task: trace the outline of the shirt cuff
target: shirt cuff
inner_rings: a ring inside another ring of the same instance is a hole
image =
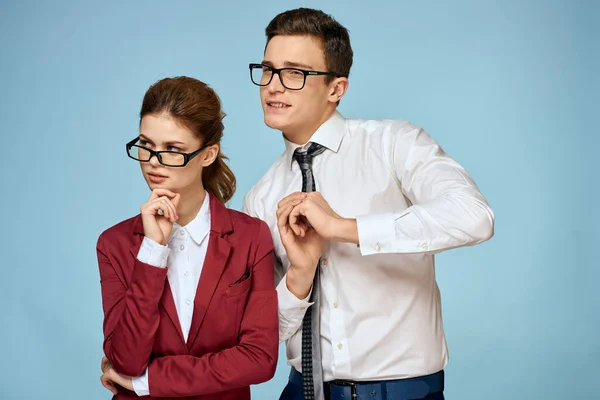
[[[132,385],[135,392],[138,396],[148,396],[149,394],[148,368],[147,367],[143,375],[136,377],[132,378]]]
[[[389,253],[394,251],[395,228],[394,223],[398,215],[393,213],[382,213],[378,214],[365,215],[356,217],[360,247],[360,251],[363,256],[381,253]]]
[[[401,213],[385,213],[360,216],[356,217],[361,254],[364,256],[375,254],[404,253],[421,253],[430,251],[431,246],[428,239],[426,239],[427,235],[423,231],[423,224],[420,220],[417,214],[408,210]]]
[[[306,298],[302,299],[297,298],[287,287],[287,273],[277,287],[277,298],[279,302],[279,311],[286,315],[299,315],[301,319],[308,308],[314,304],[309,301],[312,290],[312,286]]]
[[[312,291],[312,287],[307,297],[303,299],[299,299],[292,293],[288,290],[286,282],[287,278],[287,273],[277,286],[278,300],[279,327],[280,343],[286,340],[298,331],[302,323],[307,308],[313,305],[314,303],[309,301]]]
[[[167,267],[167,261],[170,250],[168,246],[164,246],[147,237],[144,237],[142,244],[138,253],[137,258],[140,262],[153,266],[163,268]]]
[[[298,299],[294,294],[290,292],[287,286],[287,273],[277,286],[278,299],[279,305],[280,310],[288,310],[292,311],[297,310],[304,314],[306,308],[310,306],[314,303],[308,301],[310,298],[312,291],[312,286],[308,295],[305,299]]]

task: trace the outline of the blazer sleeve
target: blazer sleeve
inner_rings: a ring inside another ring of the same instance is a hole
[[[231,348],[197,357],[186,355],[167,356],[153,359],[149,365],[149,380],[151,397],[175,397],[196,396],[225,391],[267,381],[274,377],[278,355],[278,324],[277,295],[274,285],[274,267],[273,242],[267,225],[261,220],[254,259],[248,261],[252,267],[252,283],[246,307],[242,318],[239,344]]]
[[[154,343],[154,337],[159,324],[158,304],[163,292],[168,269],[155,267],[135,259],[133,269],[130,277],[127,281],[118,261],[111,253],[109,249],[109,242],[105,236],[101,234],[97,246],[97,253],[99,266],[104,317],[103,327],[104,335],[103,349],[105,354],[117,372],[131,376],[138,376],[145,372]]]

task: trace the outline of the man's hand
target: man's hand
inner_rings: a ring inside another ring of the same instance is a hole
[[[334,211],[319,192],[311,192],[309,193],[300,193],[305,195],[304,199],[294,206],[289,216],[289,225],[296,236],[304,237],[310,227],[326,240],[337,242],[347,242],[359,244],[358,232],[356,220],[343,218]],[[287,197],[296,196],[298,192]]]
[[[313,229],[307,226],[303,229],[294,231],[290,224],[290,215],[293,209],[302,203],[307,197],[306,193],[299,192],[290,195],[280,201],[276,215],[278,226],[280,236],[291,264],[290,268],[287,273],[287,287],[295,296],[301,299],[305,298],[310,291],[315,272],[324,247],[324,238]]]

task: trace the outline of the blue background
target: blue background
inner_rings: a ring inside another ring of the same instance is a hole
[[[346,117],[407,119],[427,130],[475,179],[496,214],[496,234],[491,241],[473,248],[452,250],[437,256],[438,282],[442,292],[445,327],[450,349],[446,395],[447,399],[599,399],[599,263],[591,253],[599,238],[598,167],[595,158],[599,134],[593,112],[599,113],[600,5],[593,1],[337,1],[189,1],[65,2],[2,1],[0,7],[0,128],[2,147],[0,162],[1,258],[0,299],[2,305],[0,399],[109,399],[109,393],[99,383],[102,334],[102,314],[95,246],[98,235],[106,228],[136,213],[149,194],[136,164],[126,157],[123,145],[137,134],[138,114],[144,92],[156,79],[186,74],[209,82],[221,96],[227,114],[224,150],[238,179],[238,191],[230,206],[240,210],[243,197],[284,148],[279,133],[264,127],[257,88],[250,83],[247,63],[261,61],[265,26],[276,13],[303,5],[322,8],[350,29],[355,55],[350,88],[339,109]],[[288,374],[283,347],[276,378],[253,389],[254,399],[277,399]],[[260,147],[263,156],[249,158]]]

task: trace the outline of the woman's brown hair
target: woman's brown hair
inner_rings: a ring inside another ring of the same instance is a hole
[[[224,126],[222,121],[225,116],[221,107],[221,102],[216,92],[205,83],[193,78],[183,76],[162,79],[151,86],[145,94],[140,113],[140,122],[144,115],[165,113],[199,137],[203,145],[220,144],[223,134]],[[233,197],[236,187],[236,180],[234,174],[225,162],[228,158],[220,151],[214,162],[203,170],[202,179],[204,188],[224,204]]]

